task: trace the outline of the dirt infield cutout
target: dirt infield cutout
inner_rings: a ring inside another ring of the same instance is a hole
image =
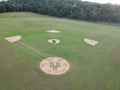
[[[46,32],[53,33],[60,33],[60,31],[54,30],[49,30]]]
[[[56,44],[60,43],[60,40],[56,39],[49,39],[48,42],[52,44]]]
[[[84,38],[84,42],[85,42],[90,45],[94,46],[100,42],[96,41],[86,38]]]
[[[19,41],[22,37],[19,35],[15,36],[7,37],[5,38],[8,42],[13,43]]]
[[[40,62],[40,69],[44,72],[51,75],[60,75],[65,73],[69,70],[70,66],[68,62],[64,59],[59,57],[49,57],[47,58],[46,58]]]

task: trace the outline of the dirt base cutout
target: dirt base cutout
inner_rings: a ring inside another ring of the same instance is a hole
[[[60,33],[60,31],[54,30],[49,30],[46,32],[53,33]]]
[[[56,39],[49,39],[48,42],[52,44],[56,44],[60,43],[60,40]]]
[[[44,72],[51,75],[60,75],[65,73],[69,70],[70,66],[68,62],[64,59],[59,57],[49,57],[45,59],[40,62],[40,69]]]
[[[8,42],[13,43],[18,41],[22,38],[19,34],[18,36],[14,36],[5,38]]]
[[[94,46],[100,42],[96,41],[86,38],[84,38],[84,42],[85,42],[90,45]]]

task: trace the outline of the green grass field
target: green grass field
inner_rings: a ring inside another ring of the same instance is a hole
[[[120,90],[120,27],[111,25],[107,25],[91,23],[87,22],[56,18],[40,15],[32,13],[20,12],[22,13],[8,13],[0,14],[0,90]],[[40,70],[39,65],[42,60],[49,56],[54,56],[61,57],[65,59],[70,63],[70,67],[69,71],[62,75],[55,76],[53,75],[49,75]],[[7,42],[4,38],[10,36],[14,36],[17,35],[21,35],[22,39],[18,42],[12,43]],[[87,44],[82,40],[85,38],[89,38],[100,42],[95,46],[91,46]],[[48,43],[48,39],[51,39],[54,38],[61,40],[61,44],[53,45]],[[57,34],[48,33],[45,31],[52,29],[61,31],[61,33]]]

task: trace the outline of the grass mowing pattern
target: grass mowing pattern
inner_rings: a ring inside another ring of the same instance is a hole
[[[30,13],[20,12],[22,13],[10,13],[0,14],[0,90],[120,90],[120,34],[120,27],[84,22],[69,20],[65,19],[61,19]],[[65,74],[58,76],[54,76],[48,75],[44,73],[39,69],[39,65],[40,61],[49,56],[56,56],[61,57],[69,61],[71,67],[69,71]],[[18,42],[12,44],[7,42],[4,38],[10,36],[14,36],[17,35],[22,35],[22,40]],[[83,38],[89,38],[100,42],[99,44],[93,47],[83,42]],[[49,44],[47,41],[52,38],[60,39],[61,43],[56,45]],[[62,32],[58,34],[47,33],[46,31],[52,29],[58,30]]]

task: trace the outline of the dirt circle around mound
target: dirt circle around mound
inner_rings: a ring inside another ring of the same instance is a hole
[[[52,44],[56,44],[60,43],[60,40],[56,39],[49,39],[48,42]]]
[[[49,57],[47,58],[46,58],[40,62],[40,69],[44,72],[51,75],[60,75],[66,73],[70,68],[70,66],[68,62],[66,62],[68,61],[64,59],[59,57]]]

